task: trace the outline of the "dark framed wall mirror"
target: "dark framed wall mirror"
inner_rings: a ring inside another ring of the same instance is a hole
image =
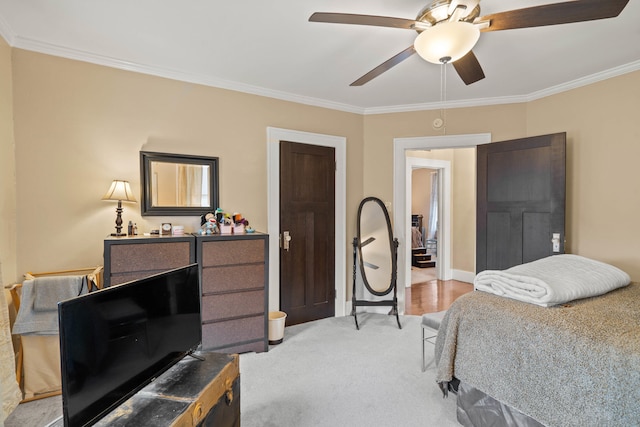
[[[204,213],[213,211],[219,207],[218,157],[210,157],[163,153],[140,151],[140,157],[142,190],[141,215],[146,216],[198,216]]]
[[[398,240],[394,238],[388,212],[384,204],[380,199],[373,197],[367,197],[361,201],[358,209],[357,220],[357,235],[353,241],[354,254],[353,279],[352,311],[357,329],[359,329],[356,308],[360,306],[391,306],[390,315],[395,315],[399,328],[402,328],[399,318],[397,306],[397,256]],[[358,265],[364,287],[372,295],[382,297],[392,294],[391,299],[375,300],[358,299],[356,295],[357,269]]]

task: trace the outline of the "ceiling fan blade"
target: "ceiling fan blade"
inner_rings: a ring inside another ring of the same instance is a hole
[[[415,20],[391,17],[354,14],[317,12],[310,15],[309,22],[339,23],[342,24],[348,24],[365,25],[396,28],[407,29],[414,29],[416,22]]]
[[[610,18],[618,16],[630,0],[575,0],[508,11],[479,17],[474,22],[490,21],[489,27],[481,30],[482,32],[554,25]]]
[[[361,86],[368,82],[397,65],[401,62],[408,58],[415,53],[416,53],[413,45],[376,67],[349,85],[352,86]]]
[[[482,68],[473,51],[469,51],[466,55],[454,62],[453,65],[456,71],[465,84],[469,85],[485,78]]]

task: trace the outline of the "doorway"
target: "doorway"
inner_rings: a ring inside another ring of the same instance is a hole
[[[280,184],[279,180],[280,172],[280,141],[287,141],[335,148],[336,173],[335,178],[335,214],[334,218],[335,230],[335,317],[343,316],[347,313],[346,304],[346,162],[346,137],[319,134],[279,128],[267,127],[267,204],[269,244],[269,311],[276,311],[280,309],[280,272],[279,268],[280,260]]]
[[[404,313],[406,304],[405,297],[405,287],[410,284],[411,273],[410,269],[411,250],[409,242],[411,238],[410,229],[410,172],[412,168],[412,161],[406,157],[406,151],[473,147],[491,142],[491,133],[478,134],[408,138],[394,138],[394,233],[399,240],[401,250],[398,251],[398,290],[399,310]],[[452,236],[451,231],[451,213],[446,210],[451,204],[447,198],[451,193],[451,170],[448,174],[445,169],[440,181],[442,199],[439,223],[438,262],[437,267],[440,271],[440,280],[452,280],[451,260],[452,256],[451,249]]]
[[[423,167],[413,167],[411,173],[411,281],[411,285],[437,279],[436,269],[437,261],[438,221],[439,214],[438,169]]]
[[[427,235],[422,237],[424,246],[429,245],[429,254],[436,257],[440,251],[442,255],[439,260],[430,271],[434,279],[445,280],[452,277],[450,257],[442,250],[451,244],[451,230],[449,226],[451,222],[451,174],[452,166],[451,162],[446,160],[417,157],[407,157],[406,163],[407,209],[413,222],[407,224],[407,236],[411,238],[411,251],[407,260],[410,266],[409,273],[410,275],[414,266],[414,241],[413,216],[417,211],[414,207],[414,175],[419,171],[430,173],[434,172],[438,174],[436,193],[438,194],[437,201],[438,207],[435,222],[437,226],[436,232],[429,233],[429,214],[423,215],[423,230]],[[411,275],[404,286],[411,286]],[[430,194],[433,188],[422,189]],[[419,154],[413,152],[407,155]],[[431,205],[431,200],[425,203]],[[399,267],[403,265],[398,262]],[[432,239],[428,243],[427,239]],[[428,184],[431,185],[431,179]],[[440,237],[435,239],[432,237]]]
[[[280,219],[281,239],[280,262],[280,310],[287,313],[286,325],[293,325],[335,316],[335,277],[334,273],[335,261],[335,223],[326,219],[333,217],[335,213],[335,148],[284,141],[280,141]]]

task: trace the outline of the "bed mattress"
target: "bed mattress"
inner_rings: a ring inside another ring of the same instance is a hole
[[[579,300],[557,307],[542,307],[477,291],[460,297],[449,309],[441,324],[436,344],[437,381],[444,386],[454,377],[545,425],[552,426],[627,425],[640,419],[640,305],[640,284],[634,283],[601,296]]]

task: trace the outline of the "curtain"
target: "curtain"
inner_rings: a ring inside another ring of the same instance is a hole
[[[438,187],[439,175],[437,171],[431,173],[431,188],[430,203],[429,218],[427,232],[427,239],[437,239],[438,215]]]
[[[178,166],[178,206],[201,206],[202,190],[202,165],[190,165],[182,164]]]

